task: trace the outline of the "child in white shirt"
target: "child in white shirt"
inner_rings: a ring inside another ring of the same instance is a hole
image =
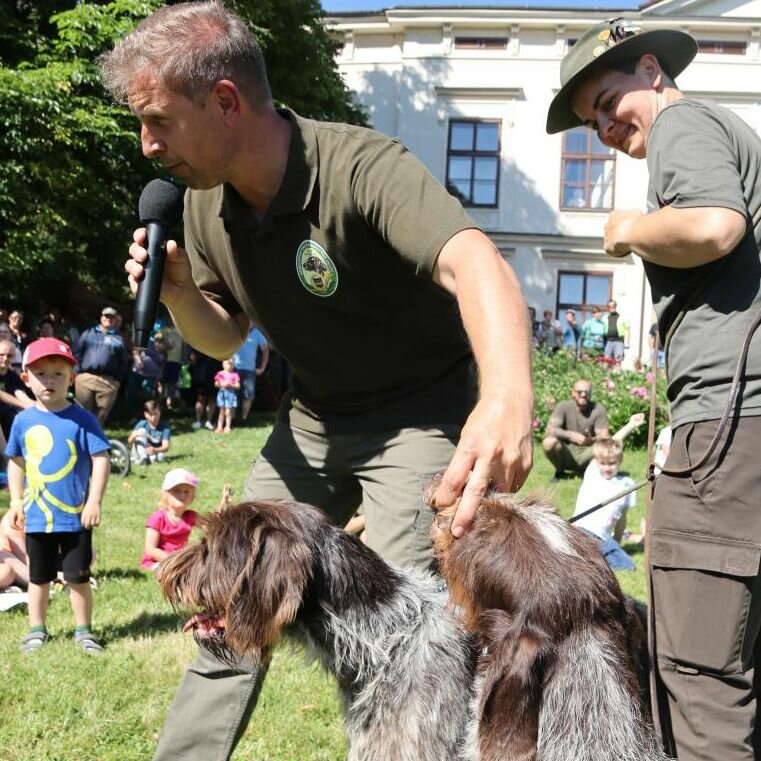
[[[577,499],[574,515],[579,514],[634,485],[634,480],[618,473],[622,459],[622,443],[614,439],[604,439],[595,442],[593,452],[594,458],[586,469]],[[635,492],[631,492],[577,521],[575,525],[593,535],[600,543],[600,549],[610,567],[616,570],[635,570],[634,560],[622,549],[619,542],[626,526],[626,510],[636,504]]]

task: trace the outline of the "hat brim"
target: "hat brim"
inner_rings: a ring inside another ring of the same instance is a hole
[[[72,368],[76,367],[77,363],[76,359],[61,353],[51,352],[43,353],[23,363],[22,368],[24,370],[42,359],[51,358],[58,358],[67,362]]]
[[[553,99],[549,107],[546,128],[549,135],[583,125],[582,121],[571,108],[571,100],[574,92],[581,82],[594,72],[614,66],[619,63],[650,53],[656,56],[667,73],[674,78],[680,74],[694,58],[698,50],[697,43],[693,37],[683,31],[658,29],[644,32],[626,39],[608,49],[577,72],[562,86]]]

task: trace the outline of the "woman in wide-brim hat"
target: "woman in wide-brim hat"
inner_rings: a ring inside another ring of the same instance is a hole
[[[679,30],[659,29],[645,31],[633,21],[621,17],[600,22],[585,32],[566,55],[561,64],[561,87],[553,99],[549,109],[546,128],[548,133],[552,134],[582,125],[582,121],[573,110],[571,103],[574,93],[583,81],[595,73],[607,69],[614,69],[627,62],[635,61],[645,53],[656,55],[664,71],[673,79],[680,74],[693,59],[698,49],[696,41],[688,34]]]
[[[669,753],[683,761],[750,761],[761,758],[761,703],[757,689],[761,658],[761,515],[757,496],[761,491],[761,469],[757,446],[761,434],[761,330],[751,339],[761,314],[761,139],[739,115],[710,101],[685,97],[673,80],[694,57],[698,46],[688,34],[673,30],[642,31],[634,22],[619,19],[598,24],[584,34],[562,62],[560,89],[550,107],[546,128],[551,134],[583,124],[596,130],[602,144],[648,162],[647,213],[637,209],[614,210],[606,217],[602,247],[611,256],[639,255],[648,279],[667,358],[668,390],[674,436],[668,461],[657,479],[648,529],[648,562],[656,658],[652,664],[660,687],[654,707]]]

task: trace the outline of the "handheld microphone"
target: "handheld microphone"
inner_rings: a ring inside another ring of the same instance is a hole
[[[166,255],[167,231],[180,220],[183,210],[183,196],[179,188],[170,182],[160,179],[154,179],[146,185],[139,199],[139,213],[140,221],[147,229],[147,242],[146,246],[148,257],[144,265],[144,276],[137,288],[133,327],[133,340],[137,348],[146,348],[156,318]]]

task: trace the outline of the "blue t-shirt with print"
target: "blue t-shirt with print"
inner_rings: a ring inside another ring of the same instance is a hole
[[[158,429],[153,427],[148,420],[144,419],[136,424],[133,430],[135,431],[142,430],[146,432],[146,438],[144,443],[149,446],[155,447],[159,447],[163,441],[170,441],[171,431],[168,426],[160,426]]]
[[[109,449],[109,444],[97,419],[90,412],[72,404],[62,411],[53,412],[31,407],[20,412],[14,419],[5,453],[9,457],[23,457],[25,472],[24,510],[26,515],[26,532],[60,533],[81,531],[80,515],[87,497],[91,472],[91,457]]]

